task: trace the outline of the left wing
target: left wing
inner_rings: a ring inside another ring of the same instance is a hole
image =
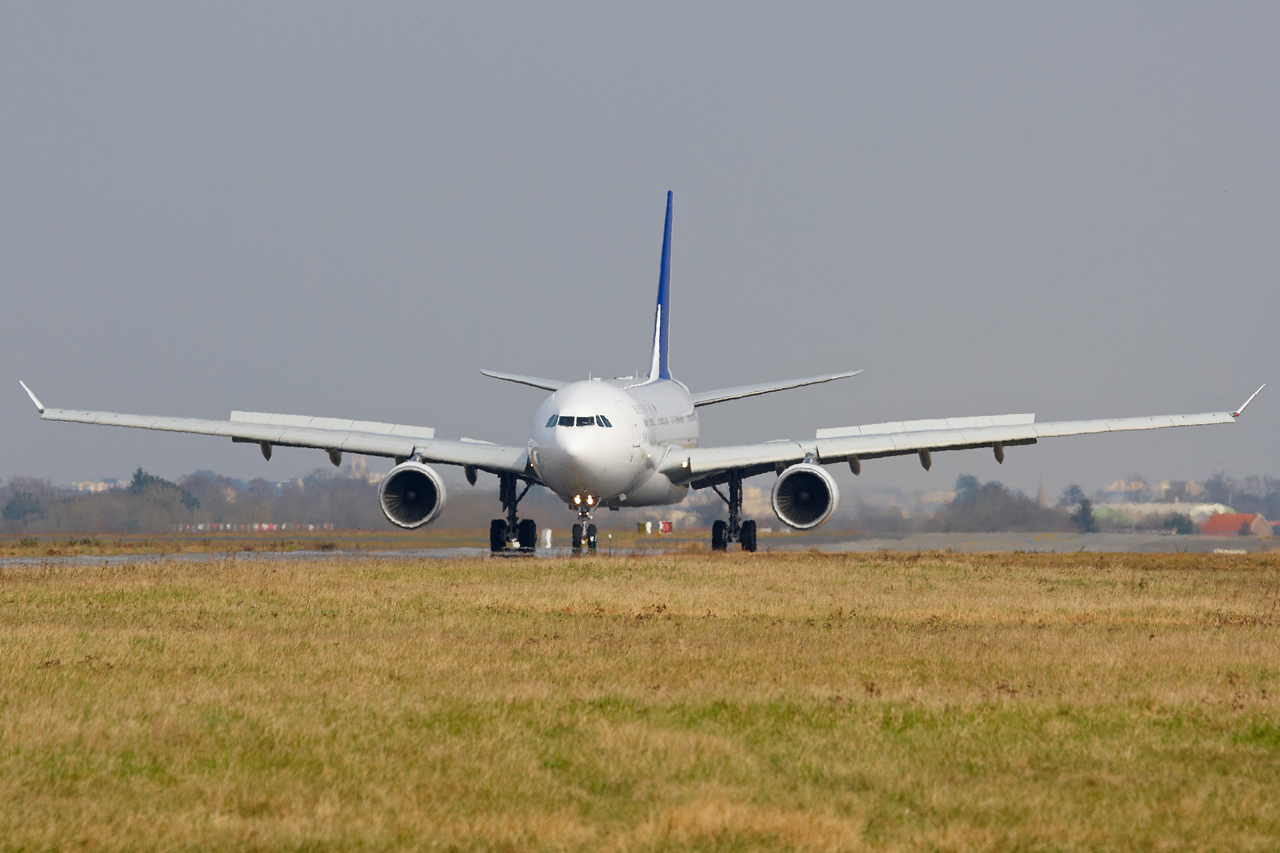
[[[496,445],[478,441],[435,439],[433,428],[376,422],[265,413],[233,412],[227,421],[153,416],[45,408],[25,384],[21,383],[36,405],[42,420],[83,423],[227,437],[233,441],[259,444],[265,457],[269,458],[273,445],[325,449],[336,466],[343,451],[402,460],[418,456],[422,461],[468,466],[496,473],[514,473],[532,477],[526,448]]]
[[[691,395],[695,408],[716,403],[833,381],[858,375],[863,370],[857,370],[773,383],[763,383],[696,393]]]
[[[746,477],[806,460],[826,464],[848,461],[857,474],[861,460],[917,453],[926,469],[931,465],[931,452],[992,447],[998,461],[1003,461],[1003,447],[1036,443],[1041,438],[1186,426],[1233,423],[1261,388],[1234,412],[1057,422],[1035,424],[1033,415],[1011,415],[899,422],[820,430],[813,441],[779,441],[748,445],[713,448],[671,449],[660,468],[672,481],[700,488],[727,480],[727,471],[736,470]]]
[[[546,390],[555,391],[571,383],[559,380],[553,380],[481,369],[481,374],[488,377],[493,378]]]

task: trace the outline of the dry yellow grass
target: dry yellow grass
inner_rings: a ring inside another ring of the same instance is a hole
[[[222,561],[0,571],[0,849],[358,849],[1265,850],[1280,847],[1280,558],[1138,555],[826,555],[800,553],[543,560]]]

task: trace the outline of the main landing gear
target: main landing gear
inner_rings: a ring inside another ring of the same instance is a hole
[[[757,548],[757,529],[755,520],[739,521],[742,507],[742,477],[740,471],[731,470],[727,473],[729,494],[727,498],[713,483],[712,488],[728,506],[729,521],[717,520],[712,525],[712,550],[725,551],[729,543],[737,541],[744,552],[755,552]]]
[[[536,545],[537,537],[537,523],[530,519],[520,520],[517,514],[518,503],[527,493],[533,483],[527,481],[523,490],[516,494],[519,478],[513,473],[499,473],[500,497],[507,518],[491,520],[490,530],[490,548],[493,553],[508,552],[532,554]]]

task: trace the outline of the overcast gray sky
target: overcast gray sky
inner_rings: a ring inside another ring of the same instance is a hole
[[[1237,426],[1065,439],[1010,450],[1002,467],[983,451],[938,454],[928,475],[912,457],[866,463],[860,484],[945,490],[961,472],[1055,495],[1071,481],[1091,488],[1135,471],[1153,478],[1203,478],[1215,471],[1280,475],[1277,271],[1280,267],[1280,6],[1273,4],[595,4],[0,3],[0,356],[1,471],[66,481],[124,475],[139,465],[168,478],[203,467],[238,477],[284,478],[326,463],[320,451],[280,450],[269,464],[252,448],[222,440],[39,422],[16,380],[25,378],[50,406],[221,418],[234,408],[430,424],[440,434],[522,444],[540,392],[481,378],[478,367],[570,379],[631,372],[647,361],[666,190],[674,190],[672,370],[695,390],[857,368],[867,373],[846,382],[702,409],[704,445],[813,435],[814,428],[910,418],[1034,411],[1043,420],[1233,409],[1263,381],[1272,382]]]

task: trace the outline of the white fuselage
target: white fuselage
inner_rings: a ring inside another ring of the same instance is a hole
[[[528,445],[531,465],[543,483],[573,507],[667,505],[682,502],[687,490],[656,471],[672,447],[697,447],[699,430],[697,414],[688,389],[676,380],[613,379],[576,382],[559,389],[544,401],[533,418]]]

